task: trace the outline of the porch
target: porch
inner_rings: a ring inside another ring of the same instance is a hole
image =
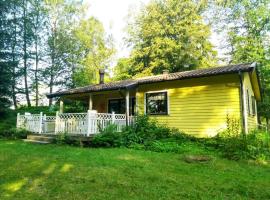
[[[122,131],[124,127],[132,123],[133,124],[136,107],[135,90],[130,89],[122,91],[120,90],[107,91],[68,95],[64,95],[59,98],[60,109],[55,116],[47,116],[41,112],[40,114],[36,114],[26,113],[22,115],[18,112],[17,117],[17,128],[23,128],[32,133],[39,134],[62,134],[64,133],[75,136],[90,136],[99,133],[113,123],[116,127],[117,131]],[[87,105],[87,112],[75,113],[65,113],[65,101],[79,101],[85,105]]]
[[[129,116],[127,124],[126,114],[104,113],[98,113],[94,110],[90,110],[86,113],[61,113],[57,112],[55,116],[47,116],[41,112],[40,114],[36,114],[26,113],[22,115],[19,112],[17,115],[17,128],[22,128],[27,130],[32,133],[36,134],[55,135],[64,133],[73,136],[84,136],[88,137],[92,135],[100,133],[100,131],[104,130],[108,125],[114,124],[118,132],[122,131],[125,126],[132,123],[134,118]]]

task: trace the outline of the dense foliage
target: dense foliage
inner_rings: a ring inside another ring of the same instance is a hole
[[[22,129],[17,129],[13,128],[11,129],[7,129],[0,131],[0,139],[4,138],[7,139],[26,139],[28,132],[26,130]]]
[[[111,37],[106,34],[101,23],[93,17],[86,17],[86,13],[88,8],[82,1],[76,0],[69,1],[67,0],[12,0],[8,1],[1,1],[0,6],[1,13],[0,26],[0,104],[1,109],[8,108],[12,102],[15,109],[22,104],[26,104],[30,107],[33,103],[37,106],[47,104],[44,93],[53,92],[60,86],[66,88],[91,84],[97,82],[96,74],[99,68],[107,68],[114,51],[113,43]],[[50,99],[49,104],[53,102]]]
[[[119,147],[123,146],[131,148],[141,149],[162,152],[170,152],[181,153],[187,151],[195,151],[199,148],[198,153],[205,153],[200,149],[204,149],[209,152],[220,154],[226,158],[235,160],[242,159],[251,159],[259,161],[265,161],[270,159],[270,137],[269,133],[261,131],[253,131],[247,135],[239,133],[239,129],[232,120],[227,124],[227,129],[219,133],[215,138],[196,138],[179,131],[165,127],[150,119],[146,116],[138,116],[136,123],[134,125],[127,127],[123,132],[117,132],[114,125],[109,126],[99,134],[95,136],[91,142],[91,145],[95,147]]]
[[[12,84],[12,72],[13,66],[17,64],[16,63],[12,61],[12,56],[10,52],[13,46],[12,41],[8,39],[10,38],[12,33],[12,29],[8,26],[13,22],[8,18],[7,14],[12,7],[11,3],[7,1],[1,1],[0,4],[0,11],[1,9],[0,16],[0,115],[2,115],[5,110],[6,109],[10,106],[11,102],[10,100],[12,95],[11,94],[11,89],[10,85]]]
[[[160,0],[162,1],[153,0],[139,11],[140,12],[129,22],[128,31],[129,35],[128,40],[132,47],[131,57],[132,65],[129,71],[132,75],[143,76],[153,74],[160,74],[165,68],[171,72],[182,71],[198,68],[212,66],[215,62],[215,52],[212,45],[209,40],[210,34],[210,27],[204,23],[201,13],[204,6],[201,2],[199,3],[189,0],[180,1],[176,0]]]
[[[219,34],[223,34],[225,36],[225,40],[221,46],[227,54],[226,62],[231,63],[258,62],[258,69],[260,76],[262,97],[263,101],[258,103],[258,111],[260,116],[265,117],[267,122],[270,117],[270,38],[269,34],[270,30],[270,9],[268,0],[243,0],[239,1],[233,0],[231,1],[220,1],[213,6],[215,21],[213,24],[213,28],[217,30]]]

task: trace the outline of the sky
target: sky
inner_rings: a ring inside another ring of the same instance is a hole
[[[114,37],[115,46],[117,50],[114,63],[119,58],[124,57],[128,57],[130,50],[125,44],[123,40],[125,33],[125,28],[127,24],[127,17],[130,12],[135,10],[139,8],[142,4],[146,4],[151,0],[83,0],[89,7],[88,11],[87,16],[93,16],[102,22],[105,29],[106,33],[110,34]],[[224,51],[218,48],[218,44],[223,41],[222,36],[217,35],[216,33],[212,33],[210,40],[218,52],[219,56],[223,57]]]
[[[112,34],[115,42],[116,50],[117,48],[117,53],[116,58],[124,57],[128,57],[130,51],[125,45],[123,41],[123,37],[125,36],[125,27],[127,23],[127,18],[129,11],[138,8],[142,4],[147,4],[150,0],[85,0],[86,3],[89,4],[88,16],[94,16],[102,22],[105,29],[107,33]]]

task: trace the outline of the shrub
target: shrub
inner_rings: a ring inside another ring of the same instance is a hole
[[[157,141],[168,138],[171,138],[179,142],[181,141],[188,140],[192,137],[182,133],[175,129],[171,129],[165,126],[160,125],[155,121],[148,118],[150,117],[143,115],[145,116],[138,116],[135,123],[131,125],[126,127],[122,132],[117,132],[116,125],[111,125],[106,128],[102,130],[100,134],[95,135],[92,141],[92,146],[97,147],[101,146],[102,147],[120,147],[118,146],[135,147],[136,145],[136,148],[141,145],[145,145],[146,146],[150,144],[154,141]],[[157,145],[156,143],[151,145]]]
[[[27,136],[28,132],[24,129],[20,129],[13,128],[6,130],[4,130],[0,131],[0,136],[1,138],[16,139],[23,139],[27,138]]]
[[[258,131],[260,130],[255,130],[248,134],[244,134],[230,135],[227,133],[222,132],[215,137],[216,138],[208,139],[205,143],[206,146],[211,146],[222,152],[223,156],[229,159],[237,160],[242,159],[255,159],[270,158],[270,144],[269,133]]]
[[[56,135],[56,136],[53,141],[54,143],[63,145],[64,144],[70,145],[73,146],[78,146],[82,145],[79,143],[81,142],[75,139],[71,137],[73,136],[68,135],[67,133],[63,133],[63,134]]]
[[[151,120],[148,116],[144,115],[142,115],[137,117],[135,123],[132,125],[127,127],[123,132],[126,145],[131,145],[135,143],[140,144],[146,144],[153,141],[169,138],[174,138],[178,140],[189,140],[193,137],[187,135],[182,132],[180,132],[176,129],[171,129],[163,125],[158,124],[155,120]]]
[[[92,146],[97,147],[119,147],[124,145],[124,140],[123,135],[121,132],[117,132],[117,126],[113,124],[112,124],[108,126],[98,134],[94,136],[91,142]]]

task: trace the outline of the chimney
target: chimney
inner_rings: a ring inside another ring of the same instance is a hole
[[[165,69],[167,70],[163,70],[163,74],[165,75],[169,74],[169,70]]]
[[[99,84],[104,84],[104,78],[105,70],[103,69],[99,69],[99,73],[100,79],[99,80]]]

